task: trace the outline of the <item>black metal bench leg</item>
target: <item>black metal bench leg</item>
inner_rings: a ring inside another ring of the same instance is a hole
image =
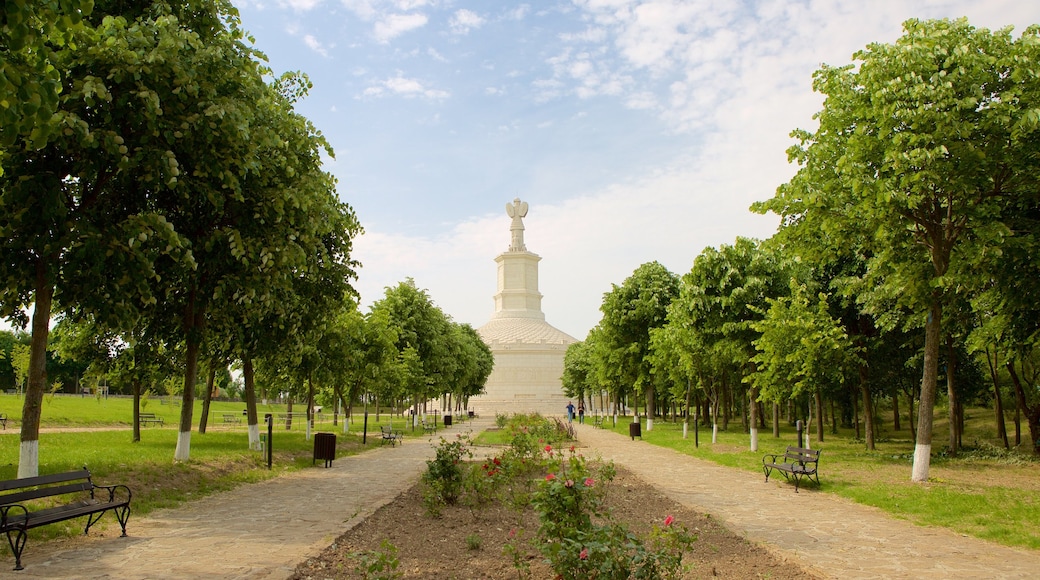
[[[88,534],[90,527],[100,520],[107,510],[103,510],[103,511],[92,513],[88,515],[88,521],[84,531],[84,535]]]
[[[121,526],[122,530],[121,537],[127,537],[126,529],[126,525],[128,521],[130,513],[130,506],[128,505],[126,506],[122,506],[114,509],[115,514]]]
[[[14,531],[16,535],[16,539],[12,537],[12,531],[6,532],[7,537],[9,544],[16,559],[16,566],[13,570],[24,570],[20,559],[27,539],[27,535],[25,531],[19,529]]]

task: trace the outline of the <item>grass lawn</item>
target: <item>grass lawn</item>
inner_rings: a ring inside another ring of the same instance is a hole
[[[191,459],[187,462],[173,462],[181,407],[153,399],[142,410],[163,417],[166,425],[141,427],[141,442],[132,442],[132,400],[128,398],[97,399],[93,397],[63,396],[44,396],[39,445],[39,474],[58,473],[87,466],[97,484],[126,484],[132,489],[132,517],[145,515],[156,509],[176,506],[185,502],[246,483],[257,482],[313,465],[313,442],[306,439],[306,422],[294,419],[289,431],[281,420],[274,424],[272,470],[267,470],[266,455],[249,449],[246,423],[224,425],[222,413],[241,415],[244,402],[212,402],[207,434],[199,434],[197,430],[202,404],[197,402],[193,417],[195,427],[191,439]],[[405,428],[405,419],[384,413],[377,420],[374,412],[369,415],[367,443],[363,444],[361,435],[362,415],[356,415],[344,435],[342,423],[333,427],[331,420],[315,425],[314,431],[337,433],[337,458],[344,457],[380,445],[378,425],[392,423],[397,428]],[[20,419],[23,400],[21,396],[0,394],[0,412],[9,417],[7,430],[0,430],[0,480],[16,479],[19,456]],[[81,518],[30,530],[30,543],[46,538],[81,534],[86,519]],[[285,412],[285,405],[257,406],[261,417],[261,432],[266,433],[262,414]],[[114,518],[104,517],[96,527],[118,526]],[[4,541],[0,553],[9,555],[9,548]]]
[[[974,409],[967,411],[963,450],[958,457],[948,457],[944,451],[949,424],[938,418],[945,416],[945,411],[937,408],[929,482],[925,484],[910,483],[914,443],[907,427],[900,431],[882,430],[876,437],[876,451],[867,451],[864,441],[856,439],[852,429],[839,429],[836,435],[827,427],[823,442],[817,442],[814,430],[811,447],[821,450],[819,469],[822,492],[836,494],[860,503],[877,507],[896,517],[921,525],[942,526],[957,532],[1013,546],[1040,550],[1040,462],[1029,453],[1029,433],[1023,433],[1023,451],[1006,451],[997,444],[992,410]],[[780,452],[797,441],[794,429],[784,422],[779,439],[773,437],[771,427],[759,431],[759,451],[749,451],[749,436],[743,432],[739,420],[730,422],[730,431],[720,431],[717,443],[711,444],[711,427],[700,426],[699,446],[695,445],[692,422],[687,438],[683,440],[681,424],[655,419],[653,430],[648,432],[644,418],[642,432],[644,441],[712,462],[761,474],[763,454]],[[617,426],[608,417],[603,426],[627,436],[631,417],[619,417]]]

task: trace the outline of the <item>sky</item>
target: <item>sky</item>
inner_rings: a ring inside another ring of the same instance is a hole
[[[494,314],[496,256],[507,249],[511,238],[505,206],[517,197],[529,203],[525,236],[527,248],[541,257],[539,280],[547,322],[580,340],[600,321],[602,297],[644,263],[657,260],[678,276],[690,271],[694,258],[706,248],[733,243],[738,236],[768,239],[779,220],[748,211],[752,202],[767,199],[796,172],[785,156],[794,128],[812,129],[823,98],[812,91],[812,74],[822,64],[843,65],[870,42],[895,42],[905,20],[966,16],[973,25],[993,29],[1011,25],[1017,33],[1040,20],[1040,2],[1016,0],[806,0],[802,1],[658,0],[552,0],[521,2],[485,0],[233,0],[257,49],[265,53],[275,74],[302,70],[314,86],[296,108],[316,125],[336,151],[325,167],[338,178],[337,194],[353,207],[366,233],[355,241],[353,257],[362,263],[355,286],[366,309],[391,286],[411,277],[452,320],[479,328]]]

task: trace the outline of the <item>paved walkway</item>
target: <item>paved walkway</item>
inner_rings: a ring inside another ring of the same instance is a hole
[[[1040,573],[1040,552],[1009,548],[938,528],[922,527],[889,517],[879,510],[810,489],[796,494],[784,481],[764,483],[764,476],[708,462],[587,425],[576,425],[579,440],[601,456],[629,469],[669,497],[723,521],[727,527],[766,547],[782,558],[789,559],[826,577],[846,579],[865,578],[1037,578]]]
[[[354,456],[336,459],[330,468],[310,469],[209,496],[174,509],[157,510],[144,517],[130,516],[127,539],[118,537],[118,526],[109,527],[108,537],[99,537],[92,529],[90,537],[49,544],[29,541],[23,554],[23,571],[13,573],[14,559],[9,555],[0,562],[0,578],[43,579],[195,579],[200,578],[243,579],[286,579],[299,563],[330,545],[337,537],[414,484],[429,458],[434,457],[434,442],[457,433],[478,432],[492,424],[492,420],[480,419],[437,432],[437,436],[406,436],[403,446],[381,446]],[[379,441],[378,429],[373,437]]]
[[[298,563],[318,553],[340,535],[413,484],[434,452],[430,437],[409,437],[403,446],[377,448],[359,455],[336,460],[330,469],[311,469],[204,498],[179,507],[129,519],[129,538],[117,538],[118,528],[103,538],[92,532],[90,537],[46,544],[30,541],[23,556],[24,571],[12,574],[13,557],[0,562],[0,577],[31,579],[97,578],[102,579],[170,578],[281,579],[288,577]],[[887,516],[879,511],[809,489],[796,495],[790,485],[763,482],[762,476],[720,466],[587,425],[576,425],[580,441],[592,452],[622,465],[676,500],[723,521],[731,530],[767,547],[776,554],[832,578],[1034,578],[1040,568],[1040,552],[1007,548],[940,529],[919,527]],[[437,434],[442,435],[484,430],[492,420],[480,419]]]

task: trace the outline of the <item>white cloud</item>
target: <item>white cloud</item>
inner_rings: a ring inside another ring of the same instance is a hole
[[[303,39],[305,44],[314,51],[322,56],[327,58],[329,56],[326,47],[312,35],[308,34],[303,36]]]
[[[398,73],[397,75],[378,82],[366,88],[363,92],[363,96],[370,97],[380,97],[389,94],[406,97],[420,97],[437,100],[445,99],[450,97],[450,93],[444,90],[427,88],[420,80],[405,77]]]
[[[427,55],[439,62],[448,62],[448,59],[445,57],[433,47],[429,47],[427,50]]]
[[[296,11],[308,11],[322,3],[322,0],[280,0],[278,4],[291,8]]]
[[[530,5],[526,4],[521,4],[521,5],[509,11],[505,15],[505,19],[510,20],[514,20],[519,21],[524,19],[530,12]]]
[[[459,35],[464,35],[468,34],[470,30],[479,28],[485,23],[485,19],[476,13],[466,9],[458,9],[449,20],[449,25],[453,33]]]
[[[412,13],[414,14],[390,14],[381,17],[374,25],[373,34],[377,41],[381,43],[386,43],[400,35],[427,25],[428,17],[424,14]]]

